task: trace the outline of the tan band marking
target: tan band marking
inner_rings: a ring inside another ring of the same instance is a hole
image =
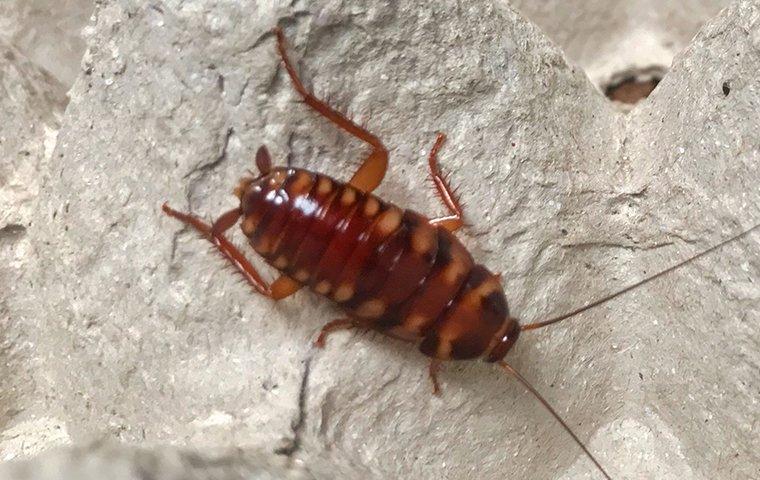
[[[391,208],[383,213],[377,223],[376,227],[379,233],[383,235],[388,235],[395,231],[400,224],[402,216],[401,211],[396,208]]]
[[[414,251],[417,253],[421,254],[429,252],[432,248],[434,239],[435,230],[427,226],[415,228],[412,234],[411,244]]]
[[[332,190],[332,184],[331,180],[326,177],[320,177],[318,182],[317,189],[317,193],[320,195],[325,195]]]
[[[336,290],[333,297],[335,301],[340,302],[344,302],[350,299],[354,294],[354,287],[349,284],[341,284]]]
[[[403,324],[404,329],[415,334],[419,334],[423,328],[429,324],[430,320],[426,317],[422,315],[418,314],[411,314],[404,319]]]
[[[288,189],[288,193],[292,196],[294,196],[308,192],[311,188],[312,180],[309,174],[300,170],[296,175],[296,177],[290,185]]]
[[[449,284],[454,284],[466,272],[464,261],[457,257],[453,257],[449,263],[446,267],[443,273],[445,281]]]
[[[273,262],[273,266],[278,269],[281,270],[287,267],[288,263],[287,258],[283,255],[281,255]]]
[[[246,236],[251,236],[255,231],[257,226],[261,219],[260,215],[252,214],[248,214],[245,218],[241,223],[241,228]]]
[[[365,203],[364,208],[364,215],[368,217],[374,217],[378,212],[380,208],[380,203],[376,198],[372,197],[368,197]]]
[[[263,255],[267,255],[271,253],[272,242],[273,244],[272,238],[268,235],[263,235],[259,241],[256,246],[256,250],[259,254]]]
[[[293,277],[295,279],[302,283],[307,281],[309,277],[308,271],[304,270],[298,270]]]
[[[357,192],[352,188],[346,186],[343,193],[341,197],[341,205],[347,206],[353,204],[356,200],[357,196]]]
[[[476,309],[480,308],[482,301],[490,294],[497,291],[503,291],[497,275],[487,279],[475,288],[471,290],[465,295],[462,297],[459,303],[462,306],[466,306],[472,309]]]
[[[386,306],[381,300],[374,299],[376,300],[370,300],[360,305],[356,311],[356,314],[359,316],[369,318],[376,318],[380,316],[385,312]]]
[[[325,295],[330,291],[331,286],[329,282],[326,280],[325,280],[318,282],[314,289],[315,291],[316,292],[320,294]]]

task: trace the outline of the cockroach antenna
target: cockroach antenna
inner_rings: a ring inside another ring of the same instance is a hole
[[[754,231],[760,228],[760,224],[756,224],[748,229],[682,261],[655,274],[634,283],[614,293],[601,298],[570,312],[548,320],[521,325],[521,331],[532,330],[545,327],[563,321],[581,313],[606,303],[622,295],[668,274],[725,246],[731,243],[747,236]]]
[[[594,456],[580,440],[548,402],[519,372],[510,365],[504,361],[500,361],[496,363],[520,382],[544,407],[560,424],[568,434],[572,437],[575,442],[583,451],[607,480],[612,480],[609,475]]]
[[[622,295],[668,274],[719,249],[724,246],[747,236],[754,231],[760,228],[760,224],[756,224],[748,229],[657,273],[634,283],[614,293],[601,298],[587,305],[557,317],[543,321],[521,325],[520,330],[533,330],[555,324],[610,301]],[[514,368],[502,360],[496,363],[520,382],[551,414],[561,425],[605,477],[610,480],[610,477],[597,460],[540,393]]]

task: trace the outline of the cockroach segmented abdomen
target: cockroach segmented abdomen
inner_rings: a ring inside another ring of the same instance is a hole
[[[497,277],[481,265],[476,265],[468,251],[454,235],[443,227],[432,225],[426,217],[411,210],[403,210],[376,197],[327,176],[293,168],[275,168],[255,181],[247,183],[240,193],[241,199],[242,228],[253,248],[277,269],[320,294],[332,299],[365,326],[410,341],[422,341],[421,349],[424,354],[441,360],[474,358],[491,352],[494,337],[508,320],[505,296]]]

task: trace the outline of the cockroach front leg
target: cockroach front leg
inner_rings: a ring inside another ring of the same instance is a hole
[[[239,209],[231,210],[220,216],[213,225],[209,225],[202,220],[195,216],[172,209],[167,203],[161,207],[166,214],[190,226],[216,247],[219,251],[236,269],[257,292],[272,299],[277,300],[286,297],[291,288],[288,282],[281,279],[270,287],[243,254],[224,236],[224,232],[233,226],[238,220],[240,216]]]
[[[434,225],[439,225],[451,232],[456,231],[464,225],[464,217],[462,208],[456,193],[451,187],[438,166],[437,155],[446,138],[443,133],[439,133],[429,156],[429,165],[431,177],[439,197],[450,212],[450,215],[433,219],[429,222]]]
[[[350,185],[364,192],[372,192],[381,182],[387,170],[388,158],[387,150],[379,138],[360,126],[344,115],[331,107],[323,101],[317,98],[305,88],[287,54],[284,34],[281,28],[277,27],[273,30],[277,37],[277,46],[279,54],[296,91],[301,95],[306,104],[337,126],[357,138],[369,144],[373,150],[364,160],[349,182]]]
[[[301,289],[303,285],[299,282],[286,275],[281,275],[270,285],[270,295],[272,299],[279,300],[288,297]]]

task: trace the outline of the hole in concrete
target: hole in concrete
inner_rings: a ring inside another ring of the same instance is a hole
[[[604,88],[605,95],[612,101],[630,106],[649,96],[659,83],[665,74],[665,69],[660,67],[653,67],[636,71],[628,71],[614,75]]]

